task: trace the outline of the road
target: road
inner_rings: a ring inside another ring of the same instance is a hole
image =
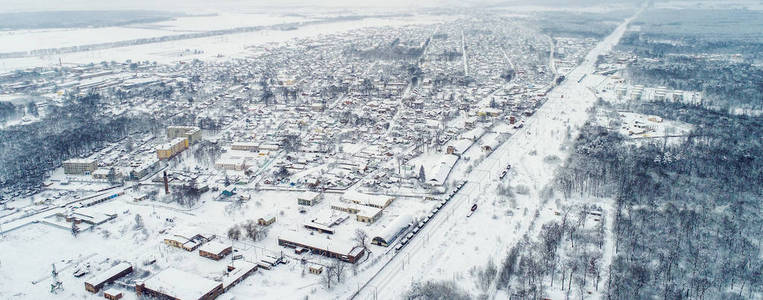
[[[592,106],[596,98],[586,86],[593,84],[589,79],[579,83],[573,80],[566,80],[549,94],[549,99],[526,123],[524,127],[517,132],[477,166],[466,178],[468,182],[460,192],[434,216],[430,222],[397,254],[392,251],[385,255],[390,256],[382,269],[366,283],[354,299],[392,299],[400,297],[413,281],[422,280],[443,274],[464,272],[455,261],[445,261],[449,258],[458,257],[473,266],[485,263],[489,255],[472,257],[462,254],[475,251],[462,251],[472,245],[476,248],[479,243],[476,236],[456,235],[466,232],[480,232],[491,236],[501,231],[511,232],[510,228],[492,228],[486,232],[475,217],[484,218],[485,214],[467,219],[462,216],[474,200],[481,201],[481,210],[488,210],[486,200],[475,199],[475,195],[484,195],[494,184],[495,174],[505,167],[505,160],[511,164],[514,173],[511,177],[530,186],[531,197],[538,197],[542,187],[552,180],[555,168],[545,167],[542,161],[546,153],[555,153],[561,146],[562,140],[558,135],[570,128],[577,130],[587,119],[586,109]],[[620,40],[629,22],[640,12],[626,20],[611,34],[590,51],[583,63],[571,72],[571,78],[578,78],[595,70],[594,64],[597,56],[608,52]],[[529,229],[526,220],[521,220],[516,234],[496,238],[495,243],[489,251],[497,261]],[[525,207],[534,210],[540,209],[542,204],[538,203],[527,203]],[[496,285],[494,281],[487,293],[490,298],[495,296]]]
[[[462,53],[464,68],[464,75],[467,76],[469,75],[468,71],[467,56],[465,43],[465,39],[464,35],[463,30],[461,30],[462,40]]]
[[[555,47],[554,42],[552,37],[547,35],[547,36],[549,40],[550,49],[549,62],[549,66],[552,72],[552,73],[556,78],[557,72],[555,65],[555,61],[554,56]]]

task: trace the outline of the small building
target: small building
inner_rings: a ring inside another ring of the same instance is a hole
[[[123,262],[112,267],[107,270],[97,274],[85,281],[85,286],[86,290],[92,293],[97,293],[103,286],[112,282],[132,272],[133,268],[129,263]]]
[[[173,268],[169,268],[135,286],[138,298],[145,297],[152,297],[160,299],[209,300],[214,299],[224,292],[223,283],[211,280],[198,275],[186,272]]]
[[[356,214],[356,220],[360,222],[371,224],[375,222],[380,218],[382,213],[382,209],[374,207],[362,207]]]
[[[65,174],[78,175],[89,175],[93,173],[97,168],[97,164],[95,160],[91,159],[70,159],[63,162],[64,172]]]
[[[308,269],[309,273],[313,274],[318,275],[322,274],[324,268],[323,267],[323,266],[315,264],[310,264],[308,267]]]
[[[307,191],[302,193],[297,197],[297,204],[300,205],[309,206],[313,206],[320,202],[323,198],[321,194],[316,192]]]
[[[110,288],[105,291],[104,292],[104,296],[106,299],[113,300],[118,300],[123,298],[123,296],[122,292],[118,290],[113,288]]]
[[[268,226],[275,222],[276,221],[276,217],[272,215],[268,215],[258,219],[258,224],[262,226]]]
[[[199,255],[203,257],[209,258],[215,260],[219,260],[223,258],[232,252],[232,245],[227,245],[219,241],[213,240],[202,245],[199,249]]]

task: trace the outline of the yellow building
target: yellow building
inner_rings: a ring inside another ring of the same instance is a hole
[[[188,140],[188,144],[194,144],[202,139],[202,133],[200,127],[190,126],[169,126],[167,129],[167,137],[170,139],[181,138],[185,138]]]
[[[161,145],[157,146],[157,157],[160,159],[168,159],[176,155],[184,150],[188,148],[188,139],[184,138],[174,138],[171,142]]]

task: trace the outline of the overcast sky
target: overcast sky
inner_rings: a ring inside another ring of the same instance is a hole
[[[389,0],[379,0],[375,1],[363,0],[333,0],[325,1],[317,0],[313,1],[305,0],[251,0],[247,1],[241,0],[0,0],[0,12],[17,12],[63,10],[114,10],[137,9],[179,11],[197,13],[221,11],[256,10],[270,9],[278,7],[284,8],[293,7],[353,8],[398,8],[403,9],[408,8],[439,7],[443,6],[452,7],[471,5],[477,2],[493,2],[497,0]]]

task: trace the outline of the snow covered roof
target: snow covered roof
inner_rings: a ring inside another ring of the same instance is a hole
[[[206,243],[202,245],[199,249],[199,251],[202,251],[215,254],[219,254],[219,253],[232,246],[221,242],[216,240],[212,240],[212,241]]]
[[[376,195],[366,194],[355,191],[347,191],[342,195],[342,199],[360,204],[381,207],[386,207],[395,197],[383,195]]]
[[[362,251],[362,247],[355,248],[353,244],[350,240],[334,239],[327,239],[328,235],[312,235],[290,230],[285,230],[279,234],[278,238],[284,240],[294,242],[314,248],[321,249],[344,255],[351,255],[353,256]]]
[[[454,139],[456,140],[452,140],[447,144],[446,148],[447,150],[447,146],[453,146],[455,150],[454,153],[461,154],[470,146],[473,144],[473,141],[468,139]]]
[[[316,192],[309,191],[305,191],[298,196],[298,199],[306,200],[310,200],[311,201],[317,198],[320,194]]]
[[[173,268],[169,268],[144,281],[144,286],[149,289],[179,299],[199,299],[223,283],[207,279],[200,276]]]
[[[126,270],[132,266],[126,262],[122,262],[112,267],[105,271],[101,272],[86,280],[86,283],[93,286],[97,286],[102,284],[111,279],[118,274]]]
[[[234,262],[235,269],[226,274],[223,278],[223,287],[226,289],[232,285],[234,285],[236,281],[243,277],[254,269],[257,268],[257,264],[249,262],[242,260]]]
[[[409,215],[403,214],[397,217],[391,222],[384,227],[373,239],[382,238],[386,243],[389,243],[396,238],[403,229],[409,226],[409,224],[413,222],[413,218]]]

